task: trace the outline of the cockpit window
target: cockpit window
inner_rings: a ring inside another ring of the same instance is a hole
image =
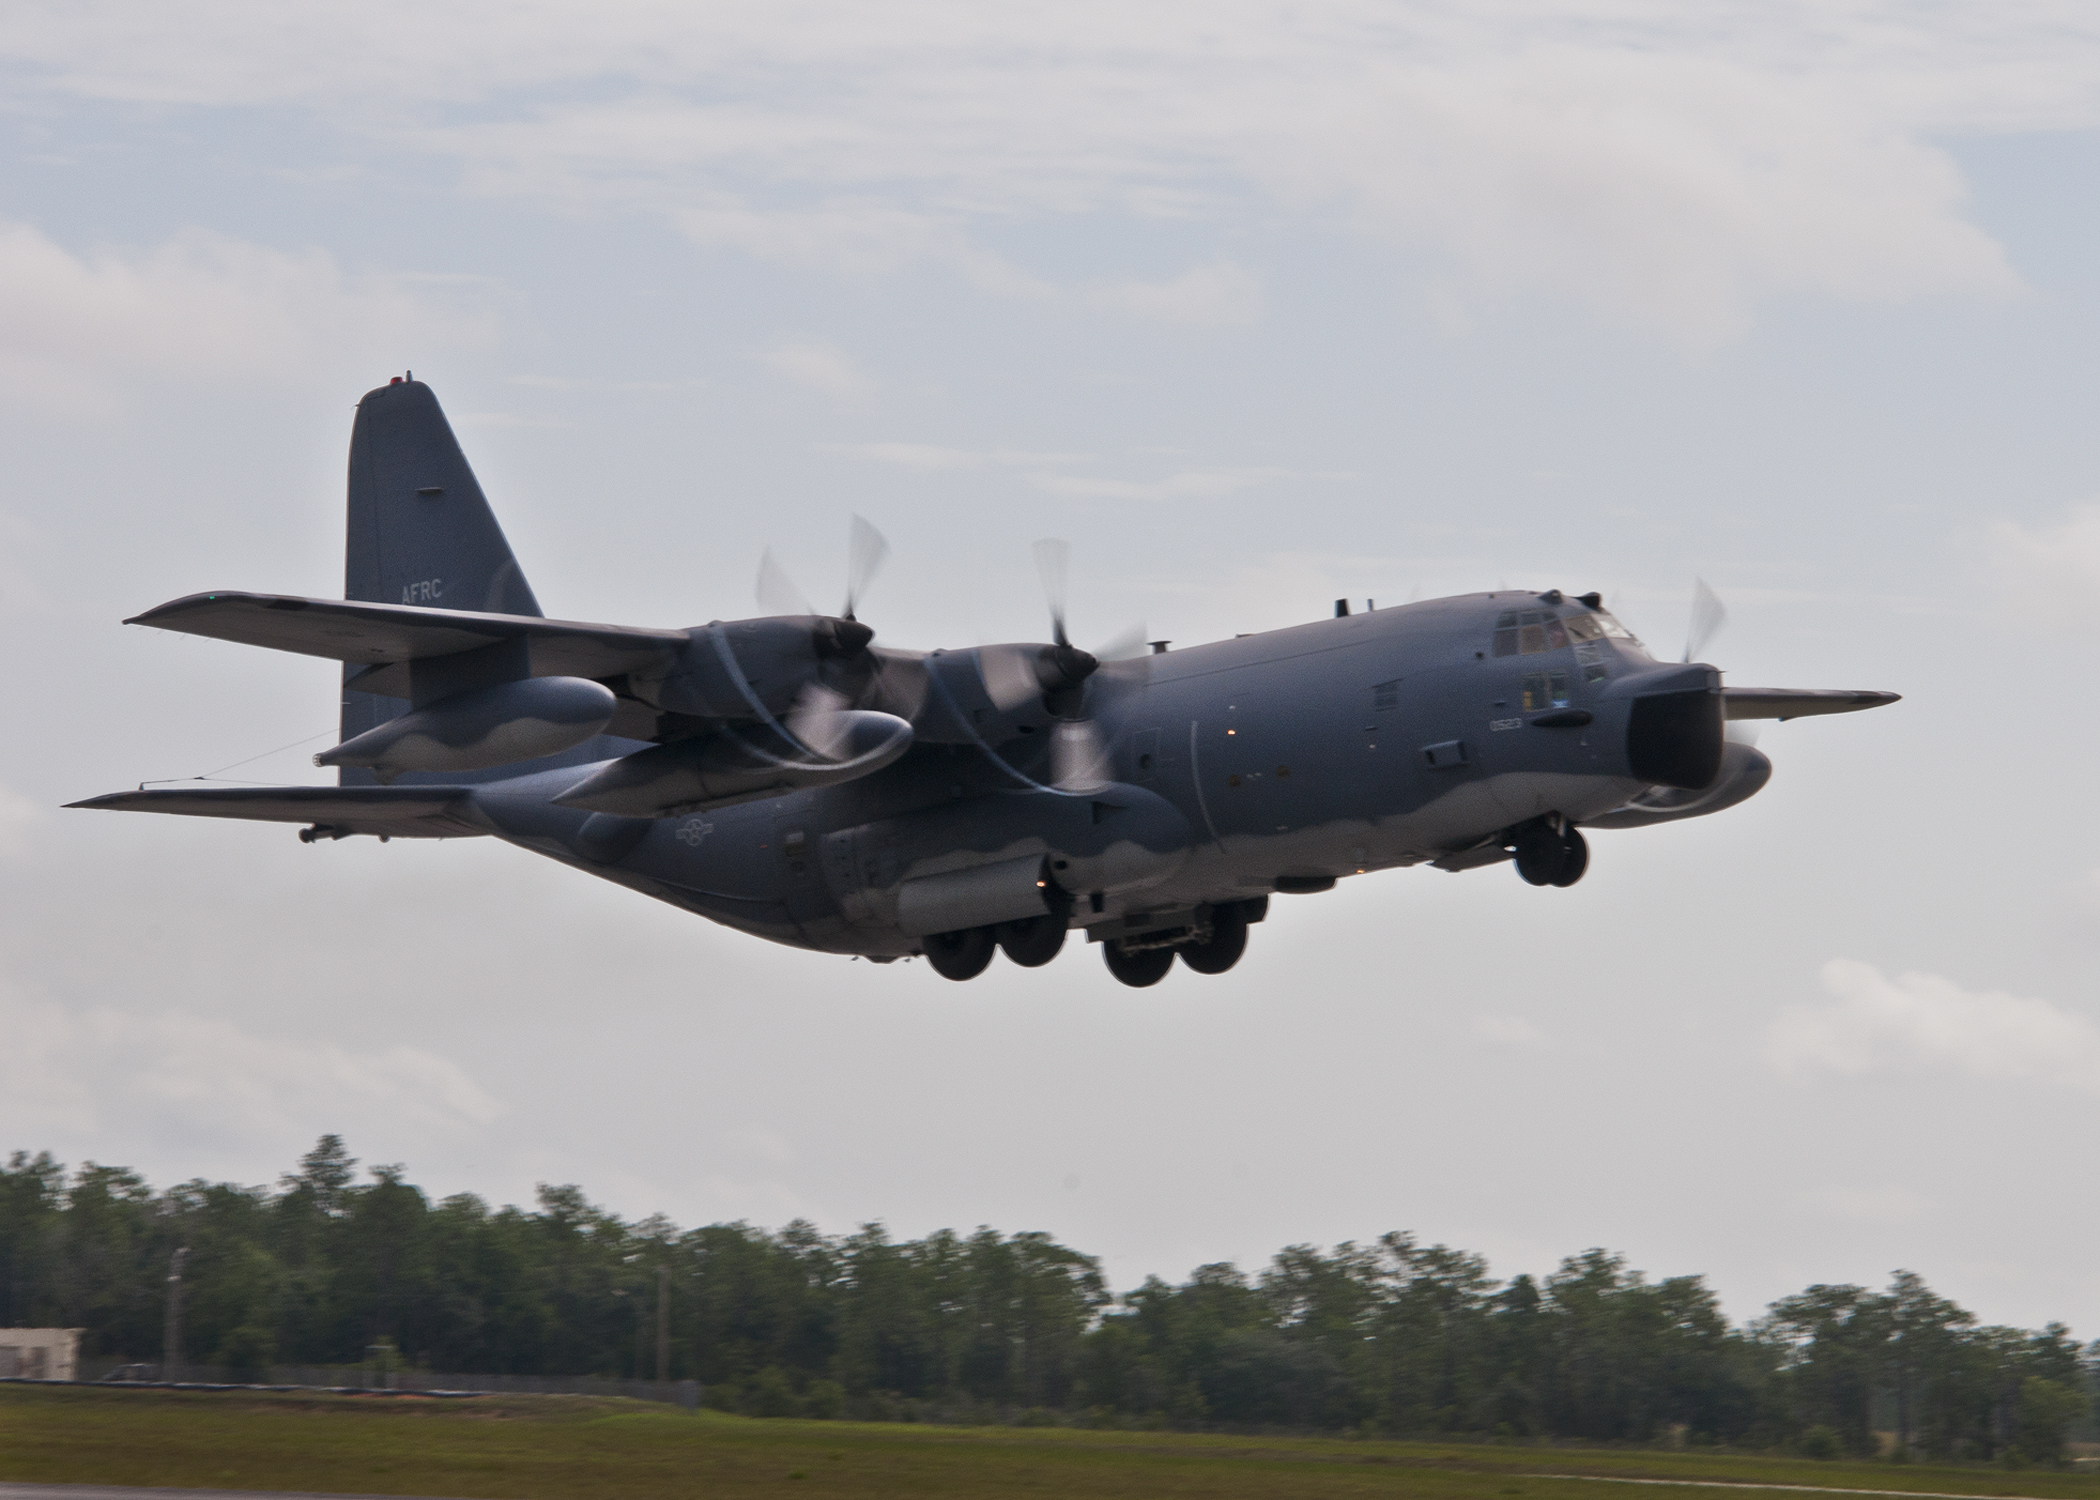
[[[1636,636],[1607,611],[1600,609],[1595,612],[1594,617],[1607,637],[1637,647],[1641,644]]]
[[[1498,618],[1494,639],[1493,654],[1498,657],[1519,654],[1534,654],[1563,647],[1569,643],[1571,628],[1560,619],[1554,610],[1507,612]]]

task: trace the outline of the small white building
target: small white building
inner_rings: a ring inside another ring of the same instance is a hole
[[[78,1346],[83,1329],[64,1329],[0,1328],[0,1378],[73,1380],[75,1376]]]

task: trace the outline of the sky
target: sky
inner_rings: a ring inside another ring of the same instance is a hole
[[[624,1216],[1047,1231],[1101,1258],[1114,1285],[1400,1229],[1536,1274],[1595,1244],[1655,1276],[1703,1273],[1739,1319],[1812,1282],[1878,1283],[1908,1267],[1988,1321],[2100,1334],[2100,1205],[2083,1188],[2100,1102],[2100,816],[2094,800],[2100,690],[2076,634],[2100,583],[2100,16],[2067,0],[1675,5],[1652,0],[950,3],[260,4],[4,0],[0,12],[0,605],[11,726],[0,765],[0,1148],[266,1184],[327,1131],[431,1190],[529,1204],[536,1182],[575,1183]],[[1136,621],[1181,645],[1320,618],[1339,596],[1388,602],[1501,587],[1599,589],[1661,656],[1681,651],[1697,577],[1730,611],[1707,656],[1741,685],[1889,689],[1904,701],[1873,714],[1769,726],[1770,787],[1718,817],[1596,836],[1578,888],[1533,890],[1507,870],[1386,872],[1276,903],[1234,972],[1127,990],[1086,950],[967,983],[762,944],[492,841],[299,844],[291,828],[60,810],[153,777],[320,781],[336,688],[326,664],[120,625],[154,603],[207,588],[339,594],[344,456],[356,398],[406,369],[434,386],[550,615],[665,627],[747,615],[766,546],[816,599],[843,593],[848,518],[865,514],[895,549],[861,609],[886,643],[926,648],[1045,636],[1029,544],[1070,539],[1074,635],[1102,641]]]

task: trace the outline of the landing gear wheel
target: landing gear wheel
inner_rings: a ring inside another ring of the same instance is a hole
[[[1558,888],[1571,886],[1581,879],[1586,870],[1589,856],[1586,841],[1580,831],[1572,825],[1567,825],[1563,835],[1563,855],[1561,867],[1550,883]]]
[[[989,965],[996,945],[995,930],[989,926],[930,935],[924,939],[925,954],[931,967],[944,978],[960,981],[976,978]]]
[[[1104,959],[1111,974],[1123,984],[1135,987],[1147,987],[1155,984],[1164,978],[1173,965],[1175,949],[1168,947],[1148,948],[1129,952],[1123,948],[1121,940],[1110,939],[1102,943]]]
[[[1232,968],[1244,953],[1248,936],[1248,924],[1235,906],[1214,907],[1210,915],[1210,937],[1208,942],[1183,944],[1171,951],[1178,953],[1183,963],[1194,972],[1207,975],[1221,974]]]
[[[1052,913],[1003,923],[996,928],[997,943],[1011,962],[1026,969],[1047,965],[1061,951],[1067,932],[1066,920],[1062,914]]]
[[[1517,871],[1523,880],[1535,887],[1556,884],[1567,862],[1568,851],[1562,835],[1548,820],[1541,818],[1525,824],[1516,832],[1514,853]]]

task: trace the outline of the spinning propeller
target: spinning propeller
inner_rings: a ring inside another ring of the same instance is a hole
[[[835,618],[858,624],[857,607],[891,550],[885,537],[870,523],[856,512],[850,520],[846,595],[843,608]],[[755,588],[756,601],[767,614],[779,616],[821,616],[823,612],[817,609],[784,571],[769,545],[762,553]]]
[[[1727,608],[1704,580],[1695,578],[1695,582],[1687,638],[1682,662],[1687,663],[1701,657],[1727,620]]]
[[[1032,548],[1053,627],[1052,664],[1068,678],[1068,685],[1044,692],[1045,704],[1059,717],[1051,743],[1052,783],[1060,789],[1076,790],[1105,784],[1111,779],[1106,751],[1094,721],[1085,714],[1085,681],[1102,662],[1132,659],[1143,652],[1145,631],[1142,623],[1132,626],[1091,653],[1071,646],[1066,619],[1069,545],[1061,539],[1042,539]]]
[[[1684,651],[1681,661],[1687,663],[1700,659],[1727,622],[1728,610],[1713,589],[1702,578],[1695,578]],[[1757,742],[1761,720],[1729,720],[1725,727],[1725,737],[1731,741],[1752,747]]]
[[[857,608],[890,552],[888,541],[871,523],[856,513],[850,519],[846,593],[843,607],[836,616],[826,616],[814,606],[778,562],[770,546],[763,551],[755,584],[756,603],[770,616],[816,617],[819,656],[852,657],[865,654],[875,632],[857,619]],[[851,759],[854,724],[851,696],[817,681],[805,686],[784,723],[796,740],[825,760]],[[876,677],[883,676],[881,658],[874,658]]]

